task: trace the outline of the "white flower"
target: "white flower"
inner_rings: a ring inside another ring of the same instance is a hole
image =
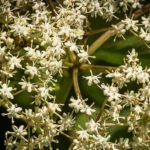
[[[105,147],[106,145],[106,148],[108,143],[106,142],[110,139],[110,135],[106,136],[108,137],[104,136],[103,136],[99,134],[98,134],[95,136],[93,135],[94,140],[100,144],[100,145],[105,144],[103,146]]]
[[[112,81],[118,85],[119,89],[123,87],[125,84],[127,80],[126,81],[125,74],[121,72],[119,68],[117,69],[119,70],[115,70],[115,71],[110,73],[105,76],[108,78],[112,78]]]
[[[122,106],[114,102],[112,102],[112,104],[110,105],[112,105],[109,111],[111,116],[113,117],[113,121],[117,121],[119,124],[119,119],[121,118],[120,115],[120,111],[122,110]]]
[[[70,102],[69,107],[73,108],[76,113],[80,112],[84,113],[88,115],[92,115],[93,112],[95,112],[95,109],[90,108],[94,105],[89,106],[84,102],[88,100],[86,99],[82,99],[78,97],[79,98],[75,99],[73,97],[70,99],[71,103]]]
[[[139,62],[138,55],[135,50],[136,49],[132,49],[131,53],[130,51],[129,54],[125,57],[127,57],[127,63],[135,63]]]
[[[82,112],[90,116],[96,111],[96,110],[92,108],[92,104],[91,106],[89,106],[85,104],[84,103],[84,108],[79,111]]]
[[[128,138],[124,139],[125,138],[120,138],[119,144],[120,143],[124,149],[131,149],[130,145],[129,140]]]
[[[2,60],[4,55],[5,55],[6,47],[4,45],[2,48],[0,44],[0,60]]]
[[[103,84],[102,83],[101,88],[102,88],[105,95],[108,96],[108,101],[117,100],[119,100],[121,98],[121,94],[119,94],[119,92],[118,87],[116,87],[112,85],[111,86],[107,85],[107,86]]]
[[[145,29],[149,29],[150,27],[150,16],[148,17],[141,16],[143,17],[141,17],[142,21],[143,26],[144,24]]]
[[[148,42],[150,41],[150,33],[146,31],[142,28],[140,28],[140,32],[139,36],[143,39]]]
[[[31,77],[32,78],[36,75],[38,75],[38,72],[37,67],[33,66],[28,66],[30,65],[26,66],[25,74],[29,74]]]
[[[119,24],[121,25],[113,25],[111,26],[115,29],[116,33],[116,36],[114,39],[115,42],[116,40],[116,37],[123,37],[121,38],[125,39],[125,37],[123,36],[126,32],[126,30],[124,24]]]
[[[14,118],[19,118],[20,117],[20,113],[22,110],[22,108],[21,107],[17,107],[17,105],[12,104],[7,110],[8,113],[2,115],[7,115],[8,117],[12,119],[12,123],[14,123],[14,119],[12,118],[16,117]]]
[[[0,89],[0,93],[2,96],[2,97],[10,99],[13,99],[14,97],[12,93],[11,93],[13,89],[12,87],[8,87],[8,85],[4,83],[5,84],[2,84]]]
[[[79,97],[76,99],[75,100],[72,96],[72,98],[70,98],[70,102],[69,107],[73,108],[77,114],[81,109],[85,108],[84,107],[82,101]]]
[[[75,132],[78,134],[78,139],[83,140],[81,141],[85,140],[88,141],[89,137],[90,136],[86,130],[83,130]]]
[[[90,61],[88,60],[89,56],[87,52],[83,50],[79,50],[81,51],[78,53],[78,57],[81,59],[79,59],[80,63],[81,63],[85,62]]]
[[[124,98],[125,96],[123,103],[126,105],[128,105],[132,107],[133,106],[138,104],[139,102],[139,94],[141,93],[136,93],[132,90],[130,91],[128,91],[124,93]],[[141,100],[142,102],[142,99]]]
[[[60,32],[59,30],[58,35],[62,35],[68,37],[72,36],[73,31],[72,30],[69,25],[65,25],[61,27],[60,28]]]
[[[89,132],[97,132],[99,128],[100,124],[97,122],[95,122],[92,118],[90,121],[86,123],[86,127]]]
[[[59,35],[54,35],[54,37],[52,37],[52,46],[55,47],[56,45],[57,49],[59,47],[61,47],[62,43],[61,39],[57,36]]]
[[[52,88],[40,87],[39,86],[38,91],[39,93],[42,98],[46,98],[50,97],[49,91],[52,91]]]
[[[126,19],[121,21],[125,24],[125,26],[126,30],[133,29],[131,30],[138,31],[138,25],[137,27],[138,20],[134,20],[130,18],[126,17]]]
[[[78,46],[77,47],[76,43],[70,41],[66,41],[68,42],[65,42],[65,46],[68,48],[69,48],[70,51],[75,51],[73,52],[79,53]]]
[[[29,33],[29,27],[28,27],[24,25],[24,26],[19,24],[18,22],[18,24],[14,24],[11,26],[9,27],[11,27],[13,32],[18,35],[21,36],[27,36]]]
[[[80,49],[78,54],[77,54],[79,58],[79,62],[81,63],[85,63],[86,62],[90,63],[89,58],[95,58],[95,56],[89,56],[88,51],[83,50],[81,46],[81,49]],[[88,47],[87,48],[88,50]]]
[[[53,114],[54,113],[56,113],[56,111],[61,112],[60,106],[59,105],[54,103],[48,102],[47,104],[49,112]]]
[[[18,128],[17,126],[13,125],[12,128],[14,132],[13,131],[14,136],[20,138],[24,138],[25,135],[27,135],[27,132],[23,125],[22,125]]]
[[[75,122],[73,117],[72,116],[72,115],[64,113],[63,113],[62,117],[59,121],[60,126],[61,124],[60,129],[61,131],[71,129],[71,128],[74,124]]]
[[[31,60],[35,60],[37,57],[36,48],[37,50],[38,46],[34,48],[33,49],[31,44],[31,47],[25,47],[24,50],[27,51],[26,55],[28,58],[29,56]]]
[[[21,83],[20,81],[19,84],[20,84],[22,89],[26,89],[29,93],[33,91],[34,85],[33,87],[33,83],[29,82],[28,82],[23,79]]]
[[[150,101],[150,85],[148,84],[149,85],[145,85],[141,88],[140,89],[139,91],[141,92],[141,100],[146,100]]]
[[[137,105],[133,108],[134,112],[135,113],[139,114],[143,112],[142,108],[138,105]]]
[[[9,60],[8,64],[10,69],[12,70],[16,67],[17,68],[21,68],[22,67],[21,63],[21,59],[14,56],[8,58]]]
[[[91,75],[86,77],[82,77],[85,78],[88,82],[88,86],[92,86],[93,84],[97,85],[101,82],[100,81],[99,79],[101,78],[101,73],[97,75],[93,75],[93,72],[90,70]]]
[[[150,78],[150,76],[148,72],[145,72],[147,71],[142,69],[142,70],[139,69],[137,73],[137,82],[140,83],[144,83],[142,84],[147,83],[148,83]]]
[[[61,76],[62,74],[62,60],[59,61],[55,59],[51,60],[49,63],[48,61],[49,70],[51,71],[52,75],[54,75],[59,72]]]

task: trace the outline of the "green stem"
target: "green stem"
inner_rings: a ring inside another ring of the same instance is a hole
[[[15,96],[23,92],[24,91],[26,90],[23,89],[19,91],[17,91],[17,92],[12,95]]]
[[[80,67],[80,69],[84,71],[85,70],[91,70],[97,72],[107,73],[109,71],[117,70],[115,69],[118,67],[106,66],[93,65],[89,64],[81,64]]]
[[[106,123],[105,126],[108,127],[123,127],[130,126],[128,124],[120,123],[116,124],[114,123],[115,124],[111,123]]]
[[[65,133],[61,131],[57,130],[59,132],[63,135],[67,137],[69,139],[73,140],[73,138]]]
[[[104,109],[107,102],[107,98],[105,98],[103,102],[101,108],[100,106],[100,110],[97,116],[96,121],[96,122],[100,120],[98,119],[100,119]]]
[[[30,126],[28,125],[27,129],[28,127],[28,150],[30,150],[30,146],[29,148],[30,144],[30,134],[31,130],[30,132]]]
[[[75,56],[74,52],[69,51],[69,57],[71,61],[71,62],[75,64],[77,60],[76,55]]]
[[[64,68],[69,68],[73,67],[74,64],[69,62],[65,62],[64,60],[63,64]]]
[[[73,71],[73,84],[76,96],[77,97],[78,97],[82,99],[82,95],[79,87],[78,80],[78,68],[74,68]]]
[[[92,35],[100,33],[105,32],[113,28],[111,27],[106,27],[108,28],[104,28],[98,29],[88,32],[85,33],[85,36],[92,36]]]
[[[115,35],[115,30],[109,30],[103,34],[89,47],[88,54],[91,55],[103,44],[111,37]]]

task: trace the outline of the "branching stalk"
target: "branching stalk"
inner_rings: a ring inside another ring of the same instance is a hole
[[[29,124],[27,128],[28,130],[28,150],[30,150],[30,146],[29,148],[30,142],[30,127]]]
[[[73,71],[73,84],[76,96],[82,99],[81,91],[80,90],[78,82],[78,68],[74,68]]]
[[[72,63],[76,63],[76,59],[77,60],[76,56],[73,52],[69,51],[69,57]]]
[[[103,44],[111,37],[115,35],[115,30],[109,30],[106,32],[101,36],[89,47],[88,54],[91,55]]]
[[[111,27],[106,27],[108,28],[103,28],[90,31],[85,33],[85,36],[92,36],[92,35],[100,33],[105,32],[113,28]]]
[[[130,126],[128,124],[124,123],[112,124],[114,123],[106,123],[105,126],[108,127],[125,127]]]
[[[100,119],[104,109],[107,102],[108,98],[105,98],[100,108],[99,113],[97,116],[96,121],[96,122],[100,120],[98,119]]]
[[[81,64],[80,69],[84,71],[87,70],[91,70],[97,72],[107,73],[109,71],[117,70],[115,69],[118,67],[106,66],[95,65],[87,64]]]

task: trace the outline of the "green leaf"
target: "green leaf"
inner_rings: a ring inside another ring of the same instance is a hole
[[[143,65],[150,65],[150,61],[149,57],[150,55],[150,51],[148,47],[144,44],[143,40],[133,35],[129,34],[127,35],[126,36],[126,40],[121,39],[117,39],[116,42],[113,42],[113,38],[108,41],[97,50],[95,54],[96,58],[94,61],[94,63],[99,64],[105,64],[105,63],[109,65],[118,65],[116,66],[123,64],[123,59],[128,53],[130,51],[134,48],[138,53],[139,54],[140,62],[142,62]]]
[[[111,65],[119,65],[123,64],[123,59],[125,55],[119,53],[113,52],[111,52],[103,50],[103,51],[98,52],[96,55],[96,61],[102,61],[107,63]]]
[[[56,102],[63,104],[65,103],[66,99],[67,99],[69,94],[72,87],[72,80],[71,76],[67,76],[69,77],[65,77],[60,80],[62,81],[59,81],[59,89],[56,93]]]
[[[92,103],[93,102],[97,104],[97,106],[100,106],[104,99],[104,97],[103,93],[98,87],[94,85],[90,86],[87,85],[87,81],[81,77],[79,79],[79,83],[80,89],[84,97],[84,98],[88,98],[89,99],[88,101]],[[83,74],[82,76],[84,76]]]
[[[28,108],[31,107],[31,103],[33,102],[33,98],[30,93],[26,92],[28,91],[23,91],[23,92],[15,96],[14,102],[18,104],[20,106],[24,108]]]

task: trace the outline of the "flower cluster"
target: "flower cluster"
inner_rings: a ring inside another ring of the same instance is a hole
[[[100,113],[100,116],[96,120],[90,119],[85,123],[85,128],[80,128],[80,130],[76,131],[76,136],[74,140],[73,139],[73,144],[72,148],[75,150],[80,148],[85,150],[90,149],[113,149],[118,150],[123,148],[126,149],[132,149],[130,148],[136,149],[141,148],[139,149],[149,148],[150,132],[149,124],[150,98],[150,89],[149,85],[150,77],[150,70],[147,68],[143,68],[139,62],[138,56],[134,49],[126,57],[124,61],[126,63],[120,66],[114,71],[107,74],[106,78],[112,78],[112,84],[106,84],[102,83],[100,87],[103,91],[106,96],[105,102],[107,106],[106,110],[102,105],[101,109],[105,109]],[[115,127],[117,126],[127,127],[128,131],[133,134],[132,141],[131,143],[128,138],[122,138],[114,143],[113,144],[110,140],[111,135],[108,131],[109,128]],[[70,106],[74,108],[76,112],[80,107],[80,103],[78,99],[75,106],[75,101],[71,99],[72,104],[71,102]],[[128,88],[130,84],[136,84],[136,89],[132,89]],[[129,112],[126,114],[122,114],[125,110]]]
[[[0,69],[0,75],[1,81],[0,92],[1,104],[5,103],[8,113],[3,114],[12,119],[12,123],[14,124],[14,118],[24,120],[26,127],[21,126],[19,127],[13,126],[13,132],[8,132],[6,135],[6,145],[8,149],[26,149],[29,147],[32,149],[42,149],[50,146],[52,142],[58,142],[55,138],[57,136],[70,128],[74,123],[72,114],[67,114],[63,113],[64,118],[60,115],[62,105],[56,103],[55,89],[57,82],[57,76],[62,77],[64,72],[62,70],[64,66],[63,62],[69,57],[65,54],[71,53],[71,54],[75,53],[79,58],[79,62],[89,62],[89,57],[86,48],[82,45],[78,45],[77,42],[83,38],[84,33],[84,29],[87,23],[85,16],[81,14],[79,10],[71,8],[59,6],[56,13],[53,17],[52,13],[44,3],[40,1],[21,1],[15,0],[11,1],[0,1],[1,15],[5,14],[2,20],[2,29],[0,32],[0,60],[1,64]],[[26,109],[24,110],[13,103],[13,99],[22,92],[29,93],[32,104],[35,109]],[[93,111],[87,104],[84,109],[87,114],[91,114]],[[22,130],[22,135],[16,136],[15,132],[19,131],[20,135]],[[26,135],[30,133],[30,137]]]
[[[95,109],[90,108],[93,106],[91,105],[90,107],[84,102],[88,100],[86,99],[84,100],[78,97],[78,99],[70,98],[71,103],[69,105],[72,109],[73,107],[73,109],[76,113],[80,112],[84,113],[88,115],[93,115],[91,114],[95,112]]]
[[[149,86],[150,76],[150,70],[147,68],[143,68],[139,63],[139,59],[137,58],[137,54],[134,49],[130,52],[130,54],[126,56],[125,63],[125,64],[119,67],[113,72],[105,76],[110,79],[111,77],[112,81],[111,85],[106,84],[102,84],[101,87],[103,89],[104,93],[107,97],[107,99],[109,107],[109,111],[107,111],[107,115],[113,119],[116,123],[120,124],[124,122],[128,128],[128,132],[132,132],[134,136],[133,137],[133,142],[130,143],[130,147],[136,149],[140,147],[141,149],[144,148],[149,147],[149,143],[146,141],[150,139],[149,132],[150,134],[149,123],[149,118],[150,94]],[[136,84],[136,88],[132,89],[128,88],[130,83]],[[126,115],[122,115],[122,111],[124,110],[127,109],[130,113]]]
[[[142,6],[141,5],[139,1],[140,0],[124,0],[120,2],[121,1],[111,0],[100,0],[102,1],[96,0],[91,0],[93,1],[87,0],[83,0],[85,1],[79,0],[65,0],[64,3],[65,5],[70,7],[74,7],[78,10],[85,14],[92,14],[90,15],[94,17],[99,16],[107,20],[110,20],[115,17],[116,19],[116,14],[118,11],[118,9],[123,10],[125,12],[129,10],[129,8],[135,9]]]
[[[143,68],[139,62],[138,55],[134,49],[130,52],[124,60],[124,64],[106,75],[106,78],[111,78],[112,83],[107,84],[100,81],[103,77],[100,71],[96,76],[94,73],[91,59],[96,58],[92,53],[97,49],[92,46],[88,46],[86,42],[87,34],[90,30],[89,15],[93,17],[100,17],[106,21],[112,21],[113,19],[120,19],[119,23],[111,26],[110,32],[106,33],[100,37],[101,41],[95,42],[103,44],[108,38],[112,36],[125,38],[124,34],[128,31],[141,38],[146,42],[150,42],[150,15],[142,15],[139,9],[143,7],[141,0],[124,0],[120,1],[114,0],[64,0],[62,3],[58,1],[56,2],[49,0],[49,5],[40,0],[0,0],[0,99],[0,106],[5,107],[7,112],[1,115],[11,118],[12,126],[12,131],[7,131],[5,143],[7,150],[46,149],[53,149],[53,145],[59,144],[59,137],[64,136],[68,138],[71,142],[69,148],[75,150],[93,150],[106,149],[110,150],[148,148],[150,145],[150,131],[149,127],[150,113],[150,68]],[[88,98],[83,98],[78,83],[78,75],[82,69],[86,69],[91,72],[89,76],[83,76],[89,86],[96,85],[107,96],[98,112],[94,104],[90,102]],[[132,140],[125,138],[121,138],[115,142],[111,141],[111,134],[108,130],[114,126],[124,126],[128,128],[128,132],[133,132]],[[74,94],[66,97],[64,89],[59,89],[61,86],[59,82],[66,79],[67,73],[72,73]],[[30,107],[23,107],[15,101],[18,96],[28,95],[30,103]],[[58,89],[63,91],[67,100],[62,105],[57,99],[57,95]],[[78,125],[78,115],[86,115],[86,123],[82,126]],[[137,89],[130,89],[130,84],[135,84]],[[16,124],[16,120],[21,120],[24,122],[20,125]],[[121,114],[127,109],[128,114]],[[121,13],[126,14],[120,18],[119,17]],[[129,12],[135,12],[131,15],[127,15]]]

